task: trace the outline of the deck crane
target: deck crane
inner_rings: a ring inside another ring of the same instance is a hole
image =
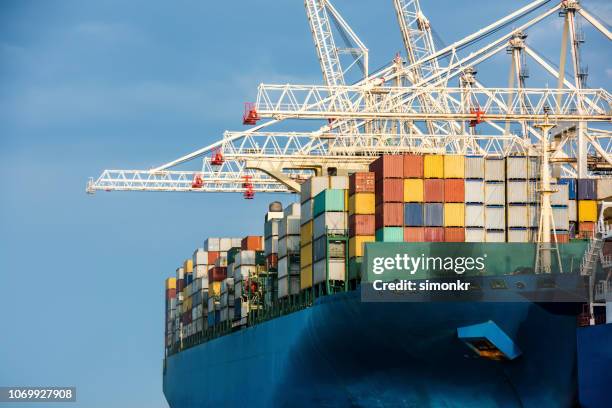
[[[553,122],[570,124],[583,121],[586,125],[584,135],[593,155],[611,165],[612,135],[605,127],[611,123],[612,97],[607,90],[577,86],[563,77],[564,89],[534,88],[486,88],[474,75],[466,82],[470,70],[507,48],[509,42],[518,32],[527,30],[563,9],[565,2],[543,9],[549,1],[542,0],[533,2],[462,39],[402,67],[392,63],[351,85],[260,85],[254,106],[259,117],[267,120],[244,131],[225,132],[221,140],[167,163],[149,170],[105,170],[97,180],[90,179],[87,190],[136,191],[245,192],[245,179],[251,192],[297,192],[303,179],[310,176],[314,168],[322,172],[333,165],[348,170],[364,169],[375,156],[385,153],[424,152],[496,155],[532,151],[540,136],[538,130],[530,130],[530,139],[507,133],[504,128],[506,122],[542,122],[546,116]],[[576,155],[575,138],[568,131],[562,143],[556,144],[550,160],[564,159],[563,174],[575,175],[579,162],[586,162],[587,156]],[[467,123],[476,117],[470,110],[476,103],[481,107],[482,135],[466,131],[450,134],[436,129],[431,133],[424,124],[428,121]],[[280,122],[291,119],[326,119],[331,117],[338,118],[334,122],[310,132],[279,132],[272,129]],[[427,75],[414,83],[397,86],[396,79],[422,66]],[[609,32],[604,24],[581,8],[577,12],[609,39]],[[560,75],[526,44],[524,51],[554,77]],[[413,124],[405,133],[393,132],[391,124],[402,120]],[[219,165],[211,164],[211,154],[216,148],[223,152],[223,162]],[[193,171],[177,170],[178,166],[201,160],[201,167]],[[424,107],[421,101],[444,100],[445,104],[430,104]],[[374,131],[368,132],[367,123],[381,124]],[[438,71],[430,73],[426,67],[437,63]],[[347,132],[338,131],[348,122],[352,124]],[[449,86],[451,81],[460,80],[461,86]],[[514,95],[509,104],[508,95]]]

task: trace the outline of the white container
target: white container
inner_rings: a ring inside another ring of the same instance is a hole
[[[505,207],[491,207],[487,206],[484,211],[485,213],[485,225],[486,229],[497,229],[504,230],[506,229],[506,225],[505,221],[506,211]]]
[[[328,260],[324,259],[320,261],[313,264],[313,283],[320,283],[325,281],[326,277],[330,280],[334,280],[343,281],[345,278],[345,259],[330,259]],[[327,262],[329,262],[329,271],[327,271]]]
[[[228,251],[232,246],[232,238],[220,238],[219,241],[219,245],[220,251]]]
[[[554,226],[556,230],[569,230],[569,218],[568,207],[567,206],[563,207],[553,207],[552,211],[553,215],[554,222]]]
[[[313,212],[314,200],[310,199],[301,204],[301,209],[300,224],[302,225],[312,220],[313,214]]]
[[[483,157],[465,157],[465,179],[484,179],[485,175],[485,161]]]
[[[309,199],[311,199],[324,190],[329,188],[329,180],[328,176],[315,176],[317,177],[312,177],[304,182],[301,186],[301,201],[302,203]]]
[[[339,232],[347,230],[347,214],[344,212],[324,212],[315,218],[313,224],[313,241],[320,237],[326,235],[327,231],[333,232],[335,231]]]
[[[215,266],[218,267],[227,267],[228,265],[227,257],[225,256],[219,256],[215,261]]]
[[[508,213],[508,224],[507,224],[509,228],[526,228],[530,226],[528,215],[528,206],[524,205],[509,205],[507,213]]]
[[[273,219],[265,222],[264,229],[264,237],[267,238],[274,236],[278,236],[279,234],[279,224],[280,220],[278,219]]]
[[[277,219],[283,218],[283,213],[284,212],[280,211],[271,212],[270,211],[266,213],[265,221],[267,222],[272,220]]]
[[[539,203],[540,201],[540,191],[539,193],[540,187],[539,182],[535,181],[529,181],[528,184],[528,197],[529,203]]]
[[[208,300],[208,305],[207,309],[209,314],[213,313],[216,311],[214,310],[219,310],[219,301],[215,300],[214,298],[210,297]]]
[[[603,200],[612,196],[612,178],[601,178],[596,181],[597,196],[596,196],[598,200]]]
[[[466,242],[485,242],[485,229],[483,228],[466,228],[465,231],[465,238]]]
[[[541,167],[540,162],[540,158],[537,156],[530,156],[528,159],[528,177],[531,179],[540,179]]]
[[[250,276],[252,276],[256,275],[257,271],[257,269],[255,265],[242,265],[234,269],[234,274],[233,274],[235,281],[241,281],[246,279]]]
[[[256,253],[256,251],[252,250],[242,250],[236,254],[235,261],[235,267],[239,267],[243,265],[255,265]]]
[[[484,190],[484,182],[481,180],[465,180],[465,203],[484,203],[485,199]]]
[[[505,231],[493,230],[487,230],[485,234],[486,234],[486,242],[505,242]]]
[[[465,204],[465,223],[466,227],[484,227],[485,223],[485,217],[484,206],[481,204]],[[477,242],[483,242],[481,241],[474,241]]]
[[[209,251],[220,251],[220,238],[207,238],[204,242],[204,250]]]
[[[507,168],[507,179],[528,179],[528,161],[527,157],[523,156],[512,156],[506,158]]]
[[[485,158],[485,181],[505,181],[505,160],[496,158]]]
[[[349,188],[349,177],[347,176],[332,176],[328,179],[330,179],[330,188],[333,189],[341,189],[348,190]]]
[[[199,248],[194,251],[192,258],[194,267],[197,265],[207,265],[208,263],[208,252],[201,248]]]
[[[241,246],[242,238],[238,238],[240,237],[236,238],[231,238],[231,247],[233,247],[240,248]]]
[[[176,269],[176,278],[179,279],[184,279],[184,268],[182,267],[180,267]]]
[[[530,204],[530,205],[526,206],[528,207],[528,218],[530,223],[529,227],[532,228],[538,228],[539,224],[540,211],[538,206]]]
[[[292,216],[295,217],[300,217],[300,203],[291,203],[284,209],[283,214],[283,218]]]
[[[266,256],[278,253],[278,240],[279,242],[278,236],[271,236],[273,237],[269,237],[264,240],[264,252]]]
[[[529,242],[530,236],[530,231],[527,229],[509,229],[508,232],[508,242],[520,243],[524,243]]]
[[[248,301],[244,300],[241,299],[239,303],[240,303],[240,308],[234,310],[235,317],[242,318],[246,318],[248,314]]]
[[[508,180],[507,185],[507,200],[509,204],[518,203],[529,203],[529,184],[527,181],[517,180]]]
[[[284,236],[291,235],[300,235],[300,216],[289,216],[280,220],[279,227],[279,238],[283,238]]]
[[[234,308],[232,307],[225,307],[220,310],[220,322],[224,322],[233,320],[234,316]]]
[[[568,217],[570,222],[577,222],[577,207],[576,200],[568,200]]]
[[[290,257],[283,257],[278,259],[278,277],[280,278],[289,275],[295,275],[299,276],[300,272],[300,264],[298,258],[298,262],[290,262]]]
[[[567,206],[569,201],[569,186],[566,184],[554,184],[551,188],[557,191],[551,195],[551,205],[556,206]]]
[[[286,257],[290,253],[300,253],[300,235],[287,235],[280,239],[279,238],[278,251],[278,257]]]
[[[485,183],[485,205],[505,205],[505,183]]]
[[[281,299],[286,297],[290,295],[298,294],[300,291],[300,280],[299,276],[284,276],[283,278],[279,277],[278,282],[278,298]]]
[[[242,296],[242,280],[236,280],[236,278],[235,277],[234,292],[235,298],[241,298]]]

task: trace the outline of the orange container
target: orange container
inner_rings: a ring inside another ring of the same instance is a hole
[[[404,242],[425,242],[425,235],[424,230],[426,230],[422,227],[405,227],[404,230]]]
[[[552,242],[565,243],[569,243],[569,233],[563,232],[565,233],[559,233],[559,231],[556,235],[556,242],[555,240],[555,236],[551,231],[551,238]]]
[[[375,220],[376,224],[376,229],[379,229],[385,227],[403,226],[403,220],[404,216],[403,212],[404,207],[403,203],[382,203],[376,207],[376,216]]]
[[[441,179],[424,179],[424,202],[444,202],[445,186],[445,180]]]
[[[461,203],[465,201],[465,184],[464,179],[444,179],[444,198],[445,202],[450,202]]]
[[[404,174],[403,165],[403,156],[399,155],[383,155],[370,164],[370,171],[375,173],[375,180],[385,179],[392,178],[403,178],[403,172]]]
[[[383,179],[376,182],[376,188],[375,201],[377,205],[381,203],[388,203],[392,202],[399,203],[403,203],[403,188],[404,186],[403,179]]]
[[[423,156],[413,155],[403,155],[403,178],[423,178]]]
[[[464,228],[456,227],[448,227],[444,229],[444,238],[445,242],[465,242],[465,230]]]
[[[349,194],[352,195],[356,193],[375,193],[375,173],[371,172],[357,172],[350,175],[349,180]]]
[[[269,254],[266,258],[266,266],[268,271],[272,270],[276,270],[278,267],[278,254]]]
[[[216,260],[219,258],[220,254],[220,252],[218,251],[208,251],[208,264],[210,265],[214,265]]]
[[[244,250],[253,250],[257,251],[263,249],[263,240],[261,236],[247,236],[242,239],[241,244],[241,249]]]
[[[444,228],[440,227],[425,227],[424,230],[424,241],[427,242],[444,242]]]
[[[358,236],[370,236],[375,235],[375,214],[367,215],[363,215],[357,214],[349,217],[349,237]]]

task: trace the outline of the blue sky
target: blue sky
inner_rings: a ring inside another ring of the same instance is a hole
[[[93,197],[84,194],[86,180],[106,168],[150,168],[216,140],[225,129],[241,129],[242,102],[254,99],[258,82],[321,83],[320,74],[301,1],[218,2],[185,0],[180,2],[55,0],[51,1],[4,0],[0,10],[0,184],[2,190],[0,204],[0,307],[4,330],[0,338],[0,385],[77,385],[79,402],[70,407],[166,407],[161,388],[161,362],[163,350],[163,279],[208,236],[238,236],[261,233],[266,203],[278,197],[258,195],[251,203],[236,195],[100,193]],[[337,0],[335,4],[371,50],[372,69],[384,65],[402,48],[391,1]],[[422,2],[438,34],[449,43],[527,2],[480,2],[477,8],[449,0]],[[594,86],[611,88],[610,49],[595,31],[586,30],[590,47],[585,53]],[[558,18],[531,32],[537,50],[552,49],[553,61],[558,60],[552,29],[558,26]],[[584,1],[590,10],[612,22],[612,5],[604,0]],[[482,75],[499,81],[501,87],[507,80],[507,70]]]

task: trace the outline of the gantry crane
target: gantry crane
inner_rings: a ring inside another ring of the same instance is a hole
[[[584,177],[589,175],[589,160],[612,166],[612,133],[609,128],[612,118],[612,96],[608,90],[587,88],[580,55],[581,36],[575,25],[578,14],[611,41],[612,35],[609,29],[575,0],[557,2],[538,0],[437,51],[432,36],[432,24],[425,16],[417,0],[393,0],[407,59],[395,58],[378,71],[370,72],[368,49],[329,0],[305,0],[305,7],[323,77],[324,85],[264,84],[259,85],[255,103],[248,106],[244,122],[254,126],[244,131],[227,131],[219,141],[167,163],[148,170],[106,170],[96,179],[90,179],[86,191],[139,191],[240,192],[251,197],[254,192],[299,192],[301,182],[313,174],[344,173],[365,168],[374,157],[384,153],[414,152],[453,153],[503,156],[541,151],[542,134],[534,125],[549,120],[562,129],[554,137],[549,161],[560,165],[564,175]],[[529,29],[556,15],[564,17],[560,63],[557,69],[529,45]],[[482,63],[510,49],[510,81],[507,88],[482,85],[478,72]],[[527,59],[540,66],[557,81],[557,88],[528,86],[524,73]],[[272,129],[281,122],[314,119],[325,123],[310,132],[279,132]],[[344,76],[355,67],[361,67],[360,79],[350,85]],[[567,46],[571,47],[573,77],[565,78]],[[200,163],[197,169],[182,172],[174,169],[185,163]],[[350,44],[347,48],[337,47],[341,39]],[[512,134],[512,124],[519,125],[520,131]],[[340,56],[349,56],[348,64]]]

